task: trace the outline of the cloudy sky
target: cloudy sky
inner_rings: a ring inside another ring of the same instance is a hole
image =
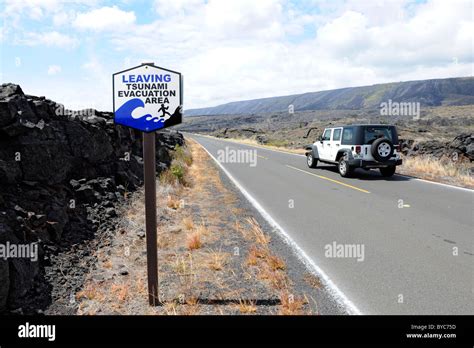
[[[0,81],[19,83],[26,93],[46,96],[71,108],[93,107],[102,110],[112,110],[112,73],[143,63],[148,62],[183,73],[185,84],[185,109],[216,105],[231,101],[397,81],[466,76],[473,76],[474,42],[473,1],[432,0],[425,1],[327,0],[134,0],[112,1],[90,0],[0,0],[0,37],[1,59]]]

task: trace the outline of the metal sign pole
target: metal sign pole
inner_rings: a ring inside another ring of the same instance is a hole
[[[147,251],[148,290],[149,294],[149,304],[155,306],[159,303],[158,290],[158,266],[157,243],[157,229],[156,206],[156,181],[155,132],[143,133],[143,148],[144,170],[145,192],[146,235]]]

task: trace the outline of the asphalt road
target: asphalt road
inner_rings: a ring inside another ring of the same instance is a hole
[[[307,168],[304,156],[285,153],[197,135],[186,135],[198,141],[216,159],[225,150],[255,150],[257,154],[257,164],[219,162],[281,227],[297,246],[296,251],[304,254],[330,278],[329,285],[333,284],[342,300],[347,300],[349,305],[353,304],[356,311],[363,314],[474,314],[474,213],[474,191],[458,189],[397,175],[391,178],[382,178],[378,171],[366,172],[358,169],[356,178],[340,178],[335,166],[320,165],[317,169]],[[334,247],[344,249],[344,253],[327,254]],[[354,255],[350,251],[360,251]]]

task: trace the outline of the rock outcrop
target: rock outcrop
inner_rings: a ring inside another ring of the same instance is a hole
[[[85,239],[92,239],[99,229],[113,229],[106,221],[116,216],[115,206],[124,198],[124,194],[134,190],[143,183],[141,133],[114,125],[111,113],[86,110],[79,114],[66,111],[61,105],[42,97],[25,95],[19,85],[3,84],[0,88],[0,244],[27,245],[39,243],[39,260],[35,262],[28,258],[0,258],[0,310],[11,310],[22,306],[26,293],[33,291],[33,285],[40,274],[45,275],[44,269],[51,266],[51,261],[57,251],[75,247]],[[182,145],[184,141],[180,133],[163,131],[157,134],[157,173],[170,165],[171,160],[170,151],[178,144]]]
[[[474,160],[474,135],[469,133],[465,133],[457,136],[450,142],[442,142],[434,140],[416,142],[413,140],[401,140],[401,150],[404,155],[412,156],[427,155],[437,158],[451,158],[455,157],[464,161],[473,162]]]

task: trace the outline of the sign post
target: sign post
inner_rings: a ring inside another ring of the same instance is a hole
[[[155,131],[175,125],[182,122],[182,75],[174,71],[158,67],[151,63],[143,63],[142,65],[113,74],[113,92],[114,118],[115,124],[126,126],[143,132],[143,155],[144,165],[146,232],[148,284],[149,304],[153,306],[160,304],[159,297],[157,237],[156,198],[156,144]]]
[[[154,306],[159,302],[158,289],[158,276],[157,241],[157,229],[156,206],[156,176],[155,137],[155,133],[143,133],[143,148],[144,170],[145,194],[146,235],[147,253],[147,266],[148,278],[149,300],[149,304]]]

